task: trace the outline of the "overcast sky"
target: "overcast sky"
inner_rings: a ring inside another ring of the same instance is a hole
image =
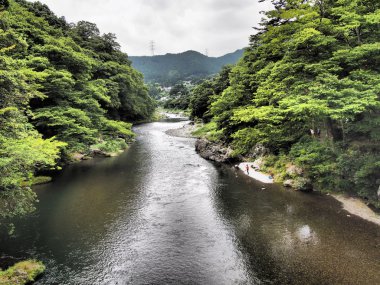
[[[102,33],[115,33],[124,51],[131,55],[150,55],[150,42],[155,41],[155,54],[176,53],[188,50],[194,50],[204,53],[208,50],[209,56],[219,56],[247,46],[249,37],[255,31],[251,28],[256,26],[262,16],[259,12],[268,9],[269,4],[258,3],[258,0],[40,0],[40,2],[47,4],[53,12],[59,16],[64,16],[68,22],[76,22],[84,20],[96,23]]]

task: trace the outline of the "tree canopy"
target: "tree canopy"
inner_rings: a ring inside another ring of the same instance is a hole
[[[22,0],[0,1],[0,153],[0,222],[15,215],[29,212],[33,207],[34,196],[30,189],[34,174],[41,170],[55,167],[57,162],[66,160],[72,152],[87,152],[92,145],[115,140],[129,142],[133,137],[130,122],[144,120],[150,117],[155,107],[154,101],[150,98],[141,73],[132,68],[127,55],[121,51],[114,34],[101,34],[95,24],[83,21],[73,24],[67,23],[64,18],[59,18],[45,5],[38,2],[29,2]]]
[[[235,149],[235,154],[249,155],[256,144],[263,144],[276,155],[285,155],[287,159],[304,167],[319,189],[350,190],[368,198],[375,198],[380,171],[379,143],[380,79],[379,75],[380,47],[380,3],[368,0],[339,0],[335,1],[323,0],[282,0],[272,2],[275,8],[267,12],[256,34],[251,36],[249,48],[245,52],[242,59],[230,72],[224,89],[219,96],[210,97],[210,91],[205,89],[197,102],[208,102],[208,107],[203,107],[202,112],[211,114],[214,125],[221,134],[220,139],[229,144]],[[313,133],[320,132],[320,137],[310,138],[311,129]],[[205,84],[198,86],[195,90],[203,89]],[[193,104],[196,114],[198,104]],[[324,161],[317,160],[323,156]]]

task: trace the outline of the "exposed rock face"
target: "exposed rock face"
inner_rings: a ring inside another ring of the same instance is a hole
[[[291,177],[294,177],[299,176],[303,174],[303,169],[292,164],[288,165],[287,164],[286,173],[287,175]]]
[[[95,156],[105,157],[109,157],[112,156],[108,153],[99,149],[93,149],[91,152],[90,156],[96,157]]]
[[[269,149],[265,147],[262,144],[258,143],[250,150],[248,157],[253,158],[263,157],[269,153],[270,153]]]
[[[225,147],[219,144],[211,142],[205,139],[198,139],[195,144],[195,148],[196,150],[200,155],[202,157],[206,159],[218,162],[227,162],[232,160],[231,157],[232,150],[228,147]]]
[[[303,177],[304,172],[303,169],[293,164],[288,164],[286,167],[286,175],[288,179],[286,179],[282,184],[286,187],[290,187],[297,191],[303,191],[308,192],[313,191],[313,188],[311,180],[307,178]]]
[[[194,123],[195,122],[190,122],[190,123],[185,125],[181,128],[175,129],[170,129],[165,132],[167,134],[171,136],[180,137],[194,138],[194,135],[193,137],[192,132],[196,129]]]
[[[78,161],[82,160],[85,155],[81,153],[77,152],[76,153],[72,153],[71,155],[71,159],[74,161]]]
[[[294,183],[294,180],[290,179],[288,179],[283,182],[283,186],[288,187],[293,187]]]

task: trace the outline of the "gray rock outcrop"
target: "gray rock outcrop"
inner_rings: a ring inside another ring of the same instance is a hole
[[[255,158],[262,157],[270,153],[269,149],[264,146],[263,144],[259,143],[257,143],[250,151],[248,157],[251,158]]]
[[[195,144],[195,148],[197,152],[202,157],[206,159],[218,162],[227,162],[232,160],[231,158],[232,150],[231,148],[223,146],[223,145],[211,142],[205,139],[198,139]]]
[[[293,187],[294,183],[294,180],[290,179],[288,179],[283,182],[283,186],[288,187]]]

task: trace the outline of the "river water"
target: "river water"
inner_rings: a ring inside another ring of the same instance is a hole
[[[50,184],[36,187],[40,202],[34,215],[17,222],[16,234],[12,238],[2,237],[0,244],[0,256],[11,256],[17,258],[37,258],[47,264],[47,271],[35,284],[260,284],[380,284],[380,227],[353,216],[349,217],[333,199],[315,194],[306,194],[289,191],[277,185],[264,185],[245,176],[228,165],[218,166],[203,159],[194,152],[194,139],[173,137],[165,134],[166,130],[184,126],[185,121],[169,120],[137,126],[135,130],[138,134],[137,140],[128,151],[116,158],[96,159],[69,166]]]

